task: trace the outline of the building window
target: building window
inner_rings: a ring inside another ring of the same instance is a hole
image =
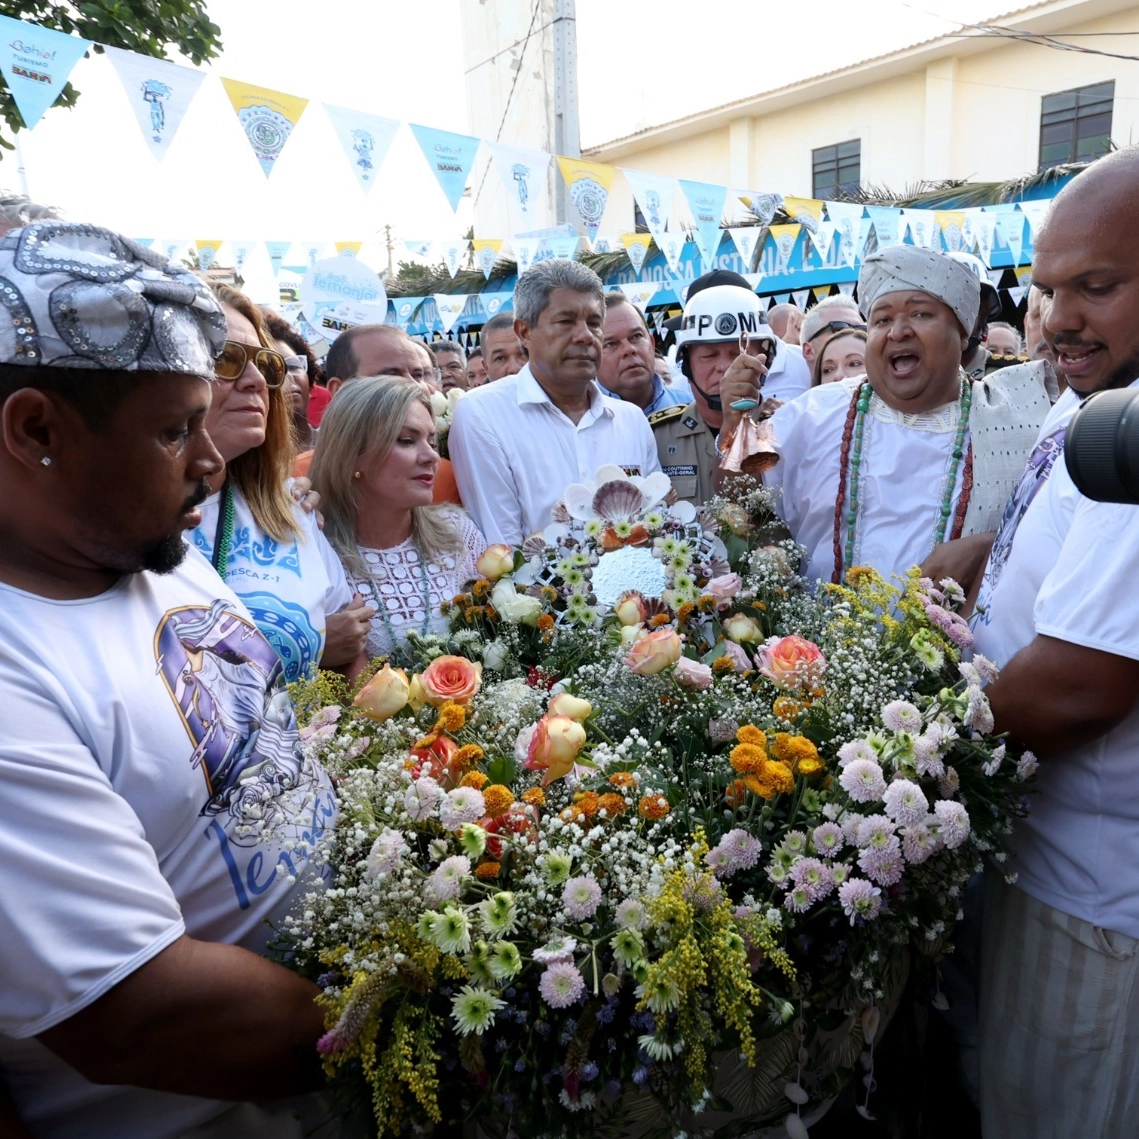
[[[1040,139],[1040,169],[1045,170],[1060,164],[1091,160],[1110,151],[1114,92],[1114,81],[1042,96]]]
[[[812,150],[813,184],[813,197],[817,199],[834,199],[843,194],[854,194],[859,190],[860,178],[860,138],[817,149]]]

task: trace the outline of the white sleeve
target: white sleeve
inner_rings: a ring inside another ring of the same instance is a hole
[[[354,591],[348,582],[343,565],[338,555],[316,523],[313,516],[310,537],[315,542],[328,576],[329,587],[325,597],[325,616],[338,612],[352,601]]]
[[[481,411],[472,409],[467,400],[460,400],[457,405],[449,438],[448,450],[462,501],[478,528],[488,541],[517,545],[523,541],[521,500],[516,490],[509,462],[496,433],[483,419]]]
[[[1139,565],[1139,507],[1080,500],[1055,565],[1045,578],[1037,597],[1034,613],[1037,633],[1122,657],[1139,660],[1139,607],[1135,599],[1135,586]],[[1052,479],[1069,477],[1066,471],[1054,470]]]
[[[116,792],[61,710],[30,682],[12,675],[3,688],[18,700],[18,715],[7,715],[0,750],[0,982],[0,1032],[19,1039],[35,1036],[88,1006],[185,933],[181,911],[134,810]]]

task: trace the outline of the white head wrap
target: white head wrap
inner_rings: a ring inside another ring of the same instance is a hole
[[[972,333],[980,307],[980,282],[966,267],[941,253],[923,247],[893,244],[864,257],[858,284],[859,305],[863,316],[868,318],[873,304],[883,294],[900,291],[920,291],[928,294],[947,305],[955,314],[966,333]]]

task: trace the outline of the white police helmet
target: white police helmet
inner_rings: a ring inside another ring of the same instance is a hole
[[[718,285],[701,290],[688,300],[684,309],[681,326],[676,337],[678,348],[697,343],[719,343],[739,340],[741,333],[746,332],[750,337],[774,339],[774,333],[767,323],[763,307],[757,295],[749,290],[733,285]]]

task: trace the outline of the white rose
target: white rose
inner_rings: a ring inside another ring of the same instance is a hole
[[[484,644],[482,651],[482,659],[486,668],[493,671],[500,671],[505,663],[509,650],[500,642],[495,640]]]
[[[490,597],[490,602],[493,607],[504,620],[512,624],[520,624],[535,625],[542,610],[541,602],[537,599],[518,592],[512,581],[500,581],[494,588]]]

